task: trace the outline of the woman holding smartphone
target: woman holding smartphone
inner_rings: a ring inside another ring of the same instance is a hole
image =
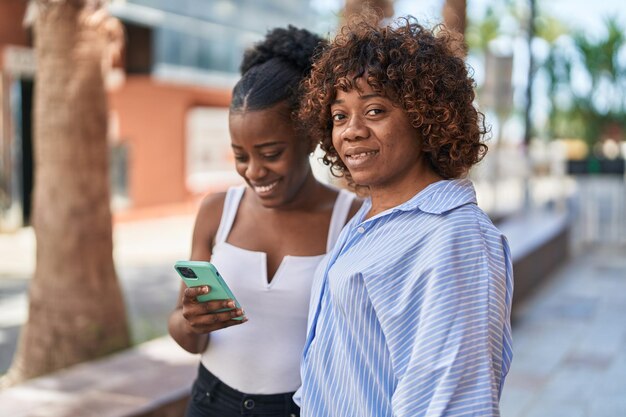
[[[229,125],[236,169],[247,185],[206,197],[198,212],[193,236],[191,260],[212,261],[244,309],[220,312],[223,308],[233,308],[232,300],[198,302],[197,297],[211,290],[206,287],[188,288],[182,283],[178,303],[169,320],[169,333],[187,351],[201,354],[201,362],[186,415],[224,417],[246,415],[299,416],[299,409],[292,400],[293,393],[300,385],[299,365],[306,332],[306,324],[312,279],[319,262],[333,245],[346,221],[359,208],[353,194],[326,186],[314,178],[309,161],[316,142],[301,129],[294,117],[300,102],[300,83],[310,70],[312,56],[322,42],[321,38],[307,31],[291,27],[271,30],[264,40],[245,53],[241,67],[242,77],[234,88],[229,117]]]
[[[481,159],[487,149],[481,140],[485,130],[481,115],[474,107],[473,82],[462,59],[457,55],[455,37],[444,29],[433,33],[410,18],[398,21],[397,26],[381,27],[364,19],[345,27],[314,63],[300,115],[322,141],[326,162],[356,185],[368,191],[369,197],[343,230],[336,245],[314,282],[307,340],[303,354],[302,388],[298,395],[304,417],[344,417],[499,416],[498,402],[511,359],[510,312],[513,280],[509,244],[477,204],[473,184],[465,177],[470,168]]]

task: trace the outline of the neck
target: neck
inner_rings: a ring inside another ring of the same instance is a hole
[[[421,175],[412,180],[398,186],[392,187],[370,187],[370,194],[372,205],[365,218],[367,219],[387,210],[402,204],[412,198],[431,184],[444,179],[429,169],[424,175]]]
[[[290,210],[295,209],[310,209],[315,207],[315,203],[318,199],[318,195],[317,195],[321,185],[315,178],[311,170],[309,172],[293,199],[285,205],[282,209]]]

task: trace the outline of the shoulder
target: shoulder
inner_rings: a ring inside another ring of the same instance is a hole
[[[488,235],[501,235],[501,233],[493,223],[488,214],[475,204],[468,204],[458,208],[458,209],[451,211],[446,222],[451,233],[472,233],[484,237]]]
[[[479,261],[501,256],[506,249],[502,233],[495,227],[487,214],[474,204],[468,204],[457,208],[443,215],[433,215],[431,227],[423,227],[424,233],[423,247],[427,249],[422,252],[438,263],[469,261],[471,259],[478,265]]]
[[[199,239],[212,242],[217,232],[221,219],[227,192],[220,192],[205,196],[201,202],[196,217],[194,231],[194,240]]]
[[[475,204],[466,204],[455,208],[442,214],[434,214],[430,215],[433,222],[437,224],[437,231],[448,234],[457,235],[471,232],[480,233],[483,228],[491,224],[491,222],[486,214]]]
[[[198,211],[198,217],[215,217],[220,218],[223,210],[227,192],[220,192],[216,193],[210,194],[203,198],[200,204]]]
[[[418,209],[397,213],[397,221],[388,223],[387,227],[393,228],[395,232],[402,235],[402,239],[395,240],[400,248],[405,247],[412,251],[418,246],[420,257],[433,257],[437,259],[445,258],[450,254],[470,245],[483,245],[491,231],[495,229],[484,212],[474,204],[467,204],[443,213],[428,213]]]

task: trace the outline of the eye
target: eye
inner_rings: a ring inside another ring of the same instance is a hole
[[[276,151],[264,153],[262,155],[263,158],[269,161],[273,161],[277,159],[282,155],[283,151],[281,149],[280,151]]]
[[[378,115],[384,113],[384,110],[381,108],[372,108],[367,111],[366,114],[372,116]]]
[[[246,155],[236,154],[234,156],[235,161],[241,163],[246,162],[248,158],[247,157]]]
[[[338,122],[345,119],[346,116],[344,114],[337,112],[333,114],[332,117],[333,122]]]

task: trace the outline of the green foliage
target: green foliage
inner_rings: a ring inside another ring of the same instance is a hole
[[[552,45],[556,42],[558,38],[569,33],[569,29],[559,20],[549,15],[542,15],[537,17],[536,22],[536,36],[543,39]]]
[[[497,17],[493,7],[489,6],[487,9],[486,14],[480,21],[473,21],[471,19],[465,35],[466,41],[470,49],[477,49],[481,51],[486,51],[490,42],[496,39],[499,35],[499,27],[500,23],[498,17]]]
[[[550,46],[549,52],[539,69],[547,76],[548,86],[548,95],[551,106],[550,110],[548,130],[551,137],[579,137],[584,139],[591,145],[601,138],[606,131],[616,126],[620,127],[626,126],[626,63],[619,60],[620,54],[626,53],[626,38],[625,31],[615,18],[607,18],[606,23],[606,31],[603,36],[593,38],[580,32],[558,34],[546,24],[544,30],[537,32]]]
[[[550,138],[562,137],[582,138],[592,145],[610,130],[623,138],[626,127],[626,30],[615,17],[606,18],[604,33],[594,37],[581,30],[574,29],[554,17],[540,11],[535,20],[535,42],[543,43],[545,54],[535,57],[535,70],[531,73],[540,77],[547,90],[539,91],[535,90],[536,94],[546,94],[549,105],[548,124],[542,128]],[[527,0],[493,0],[480,18],[469,19],[466,38],[471,54],[484,57],[493,41],[520,36],[527,36],[529,13]]]

